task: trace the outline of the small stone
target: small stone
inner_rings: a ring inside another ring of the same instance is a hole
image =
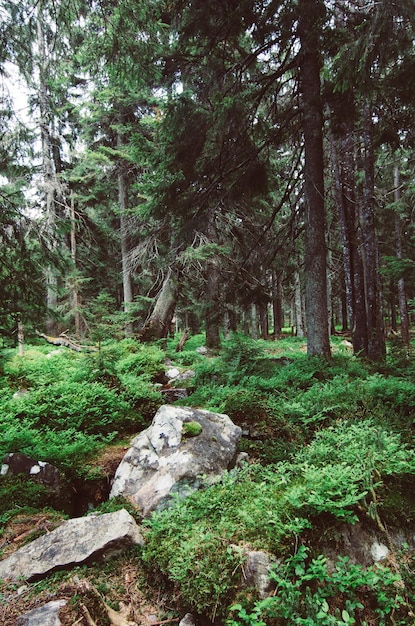
[[[180,626],[195,626],[195,618],[192,613],[188,613],[180,620],[179,625]]]
[[[383,544],[378,542],[379,541],[374,541],[371,547],[371,554],[374,561],[375,562],[381,561],[387,557],[390,551],[389,551],[388,547]]]
[[[171,380],[177,378],[180,374],[180,370],[177,368],[170,368],[166,373],[167,378]]]

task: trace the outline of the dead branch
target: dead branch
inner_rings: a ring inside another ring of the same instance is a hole
[[[185,329],[177,345],[175,351],[177,352],[182,352],[186,341],[190,338],[190,334],[189,329]]]
[[[51,337],[37,331],[36,330],[36,334],[40,337],[46,340],[49,344],[66,347],[77,352],[86,351],[96,351],[99,349],[94,346],[89,346],[78,344],[71,339],[63,332],[59,337]]]
[[[97,626],[96,622],[93,620],[87,608],[84,604],[80,604],[80,607],[85,618],[87,622],[88,626]]]

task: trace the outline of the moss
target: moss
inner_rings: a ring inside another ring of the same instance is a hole
[[[190,422],[184,422],[183,425],[182,432],[185,437],[195,437],[199,435],[202,431],[202,427],[200,423],[196,421],[192,421]]]

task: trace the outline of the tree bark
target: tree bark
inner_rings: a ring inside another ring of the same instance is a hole
[[[128,219],[127,215],[128,197],[128,184],[126,175],[120,162],[118,174],[118,192],[120,223],[120,238],[122,269],[123,291],[123,304],[124,312],[128,317],[133,301],[133,295],[131,275],[128,260]],[[132,322],[127,320],[124,327],[125,337],[133,337],[133,327]],[[117,144],[120,148],[123,143],[122,138],[118,133],[117,140]]]
[[[21,320],[19,318],[18,322],[18,326],[17,331],[18,340],[19,356],[23,357],[24,355],[24,335],[25,337],[24,330],[24,326]]]
[[[255,340],[259,339],[258,338],[258,317],[257,306],[255,303],[251,303],[251,337]]]
[[[281,334],[284,323],[283,317],[282,298],[282,292],[281,277],[277,272],[273,270],[272,275],[272,300],[273,322],[273,331],[274,337]]]
[[[72,280],[71,291],[72,308],[74,316],[75,326],[75,336],[80,338],[82,334],[82,321],[80,309],[80,299],[78,287],[77,272],[77,252],[76,229],[75,208],[73,194],[71,194],[70,213],[70,221],[71,225],[70,236],[70,249],[74,275]]]
[[[217,258],[212,258],[207,261],[206,270],[205,293],[206,304],[205,313],[206,343],[206,347],[210,349],[219,349],[221,344],[220,335],[220,328],[222,317],[222,310],[220,304],[220,271]],[[207,233],[209,239],[212,243],[217,241],[217,234],[215,222],[215,214],[213,210],[208,218]]]
[[[173,316],[177,298],[178,286],[177,278],[173,270],[169,269],[158,296],[156,300],[155,305],[151,314],[145,323],[139,335],[141,341],[146,342],[164,338],[168,336],[171,321]]]
[[[268,309],[268,303],[262,303],[258,306],[259,312],[260,332],[261,338],[265,340],[268,339],[269,332]]]
[[[296,336],[302,338],[305,336],[304,330],[303,317],[303,310],[302,301],[301,286],[300,275],[297,269],[294,274],[295,292],[294,300],[295,314],[295,318]]]
[[[38,94],[39,102],[39,122],[41,141],[42,169],[42,193],[45,205],[46,228],[53,247],[56,247],[56,215],[55,198],[56,178],[52,154],[52,145],[50,123],[50,97],[47,83],[49,71],[49,63],[46,46],[46,39],[43,24],[43,3],[39,2],[36,15],[39,82]],[[56,334],[56,324],[53,314],[57,306],[57,278],[55,268],[50,264],[45,270],[46,288],[46,299],[48,314],[46,321],[47,334]]]
[[[383,360],[386,355],[386,349],[384,327],[381,280],[379,273],[379,256],[377,236],[375,227],[374,204],[374,162],[371,112],[370,105],[365,105],[363,113],[363,145],[364,171],[365,175],[364,190],[360,213],[362,235],[365,275],[367,324],[368,348],[368,357],[374,360]]]
[[[324,187],[323,136],[323,116],[320,89],[320,19],[324,13],[324,3],[320,0],[299,0],[299,23],[298,28],[301,45],[300,58],[300,84],[303,128],[305,149],[304,181],[305,199],[305,250],[307,349],[309,355],[330,356],[330,347],[328,330],[326,257]]]
[[[338,213],[342,245],[345,291],[347,313],[350,324],[354,353],[367,356],[368,350],[367,327],[363,262],[360,251],[360,243],[359,239],[357,205],[355,189],[355,172],[356,168],[355,159],[355,134],[351,123],[343,119],[337,126],[336,136],[331,132],[332,159],[335,181],[336,203]]]
[[[220,274],[216,259],[209,261],[207,267],[206,286],[205,290],[206,304],[205,320],[206,328],[206,347],[210,349],[218,349],[221,344],[220,336],[221,312],[219,297],[220,281]]]
[[[406,292],[405,281],[402,276],[398,281],[398,294],[400,318],[401,337],[404,344],[408,346],[410,341],[409,332],[409,319]],[[398,210],[395,211],[395,241],[396,255],[397,259],[403,259],[402,242],[402,238],[401,219]],[[400,182],[399,169],[397,165],[394,166],[394,200],[396,204],[400,202]]]

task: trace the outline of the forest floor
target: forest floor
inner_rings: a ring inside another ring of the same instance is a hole
[[[138,586],[137,558],[125,555],[115,560],[108,578],[108,568],[101,570],[99,565],[88,568],[76,568],[72,573],[64,572],[57,574],[50,586],[43,581],[35,582],[29,585],[14,582],[0,585],[0,626],[14,626],[20,616],[53,600],[66,599],[66,605],[59,610],[59,618],[62,626],[129,626],[133,624],[139,626],[156,626],[160,621],[164,621],[166,614],[173,609],[166,607],[167,600],[159,588],[152,588],[142,581]],[[48,512],[44,510],[40,512],[24,513],[14,517],[5,527],[1,538],[0,547],[4,559],[21,547],[40,536],[51,531],[65,521],[65,516],[54,511]],[[94,466],[109,478],[113,476],[128,447],[123,444],[118,444],[106,447],[94,461]],[[105,585],[105,593],[100,591]]]

